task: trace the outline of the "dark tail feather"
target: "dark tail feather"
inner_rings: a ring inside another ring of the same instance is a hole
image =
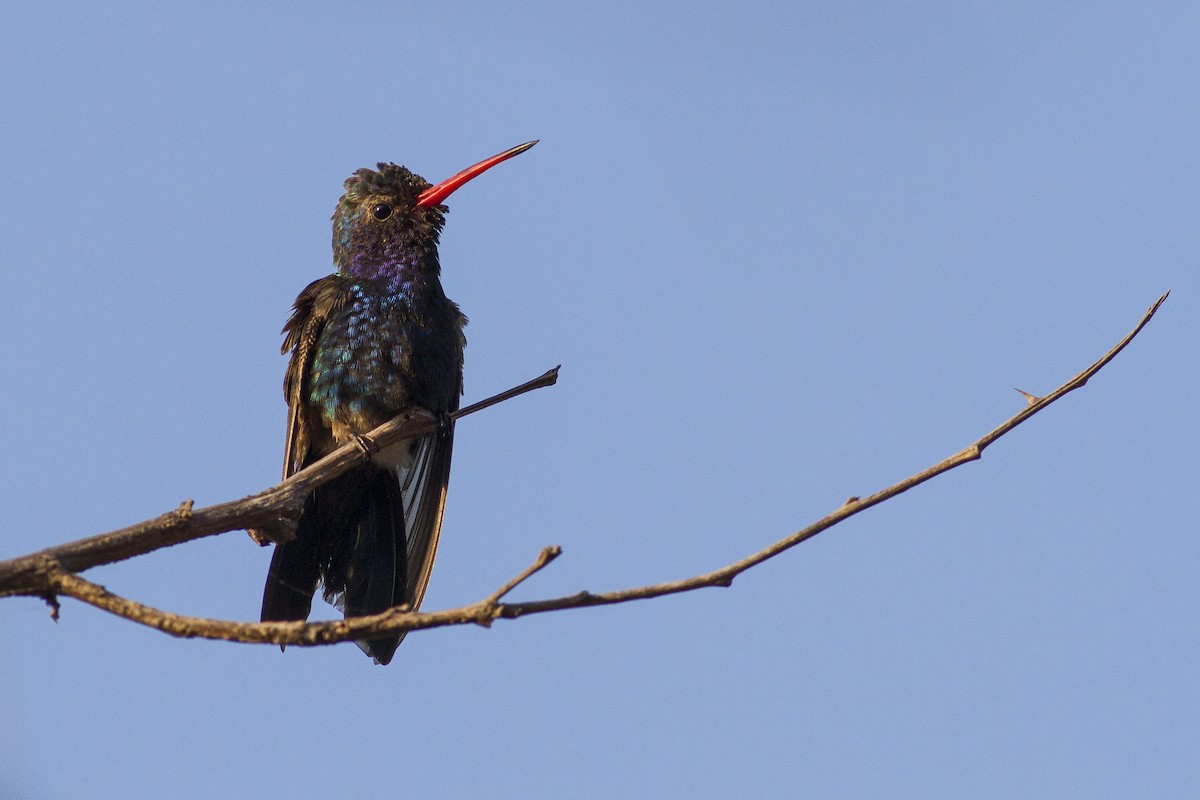
[[[318,582],[323,582],[325,599],[343,611],[347,617],[374,614],[409,601],[407,585],[407,543],[402,489],[395,471],[365,464],[348,472],[314,491],[307,500],[293,541],[276,546],[264,591],[261,620],[306,620]],[[388,664],[404,635],[400,634],[356,643],[380,664]]]
[[[343,607],[346,617],[374,614],[408,601],[405,584],[406,568],[406,537],[401,489],[395,471],[379,468],[369,479],[353,531],[354,545],[345,575]],[[389,663],[403,636],[395,635],[356,643],[379,664]]]
[[[278,621],[305,620],[310,612],[311,603],[320,575],[319,536],[316,515],[311,507],[315,498],[310,497],[297,527],[295,540],[276,545],[265,586],[261,614],[261,621]]]

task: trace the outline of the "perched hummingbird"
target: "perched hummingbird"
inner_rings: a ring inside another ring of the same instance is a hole
[[[353,173],[332,217],[334,274],[314,282],[302,291],[284,328],[283,353],[291,352],[283,389],[289,409],[284,475],[288,476],[405,411],[420,409],[442,416],[458,408],[462,387],[465,315],[443,292],[437,246],[448,208],[442,202],[458,188],[490,168],[533,147],[535,140],[499,153],[434,186],[404,167],[385,162]],[[426,591],[438,543],[450,470],[453,429],[448,423],[441,430],[375,453],[371,460],[316,489],[306,499],[293,540],[276,545],[264,591],[261,620],[306,620],[319,581],[325,598],[349,616],[373,614],[403,603],[416,611]],[[357,642],[380,665],[389,663],[403,635]]]

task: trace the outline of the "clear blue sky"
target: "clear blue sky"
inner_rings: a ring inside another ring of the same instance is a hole
[[[356,168],[394,159],[433,180],[531,137],[543,143],[455,194],[442,248],[446,290],[470,316],[466,400],[478,399],[563,363],[561,384],[461,422],[443,544],[425,606],[438,609],[482,598],[553,542],[565,555],[517,594],[526,599],[682,577],[723,564],[953,452],[1022,407],[1014,387],[1044,394],[1110,347],[1164,289],[1175,293],[1145,334],[1091,384],[987,451],[984,460],[851,521],[723,588],[647,603],[410,635],[390,667],[376,668],[351,645],[306,651],[176,640],[67,601],[56,625],[36,599],[0,600],[0,798],[161,797],[1184,797],[1200,783],[1200,545],[1197,506],[1200,11],[1195,3],[391,4],[210,4],[200,9],[120,2],[8,4],[0,17],[0,359],[4,404],[0,557],[137,522],[193,497],[199,505],[235,498],[274,482],[281,466],[284,420],[278,331],[298,290],[330,270],[329,219],[343,180]],[[236,532],[87,573],[116,592],[181,613],[255,619],[269,554]]]

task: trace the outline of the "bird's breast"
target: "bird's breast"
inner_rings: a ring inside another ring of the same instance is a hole
[[[322,330],[313,358],[310,385],[310,400],[340,443],[352,433],[365,433],[397,415],[416,406],[438,414],[456,407],[461,384],[463,344],[461,317],[453,303],[441,298],[455,312],[449,315],[434,302],[421,302],[403,294],[377,296],[356,289],[342,310],[330,318]]]

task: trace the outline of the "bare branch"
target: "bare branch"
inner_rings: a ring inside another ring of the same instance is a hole
[[[197,509],[189,499],[177,509],[150,520],[108,533],[49,548],[29,555],[0,562],[0,596],[38,594],[50,589],[49,582],[52,566],[67,572],[74,572],[144,554],[162,548],[225,532],[252,528],[289,535],[307,493],[368,457],[358,445],[351,443],[340,448],[276,485],[242,499]],[[435,430],[440,422],[434,415],[419,411],[393,419],[370,432],[367,437],[382,447]],[[528,382],[453,413],[449,416],[455,420],[533,390],[554,385],[557,380],[559,366]]]
[[[196,518],[223,505],[192,512],[189,504],[169,514],[125,530],[0,563],[0,594],[41,595],[54,604],[56,594],[66,595],[175,636],[307,646],[375,637],[420,629],[466,624],[490,625],[493,620],[559,610],[627,602],[715,586],[729,586],[738,575],[807,540],[846,519],[952,469],[978,459],[989,445],[1070,392],[1082,387],[1138,335],[1168,297],[1169,291],[1150,307],[1133,330],[1093,364],[1043,398],[1022,392],[1028,402],[1025,408],[965,448],[938,463],[865,498],[853,497],[827,516],[742,559],[712,571],[684,579],[595,594],[586,591],[551,599],[511,603],[501,602],[513,589],[549,564],[562,550],[556,547],[544,548],[536,561],[482,601],[462,607],[433,612],[412,613],[402,606],[374,615],[327,622],[240,623],[175,615],[122,598],[71,573],[76,570],[242,525],[195,533]],[[262,497],[302,498],[312,487],[356,463],[362,452],[351,444],[281,484],[237,503],[248,503]],[[387,423],[369,436],[383,445],[430,430],[437,422],[425,415]],[[459,412],[462,416],[527,390],[554,383],[555,369],[535,381]],[[132,537],[135,530],[140,538],[136,550],[132,544],[104,544],[102,557],[88,554],[87,544],[117,536]],[[269,506],[274,514],[280,514],[278,506]]]

